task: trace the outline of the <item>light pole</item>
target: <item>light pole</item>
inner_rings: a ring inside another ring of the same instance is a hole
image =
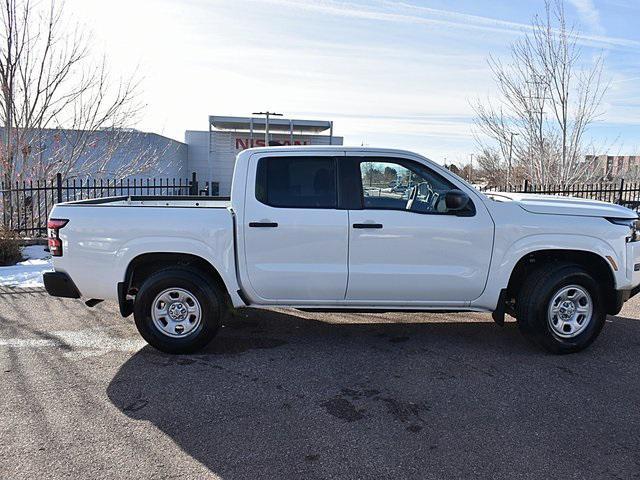
[[[514,132],[510,132],[510,144],[508,162],[507,176],[506,180],[507,186],[508,188],[510,185],[510,180],[512,164],[512,159],[513,141],[513,137],[519,135],[519,134]]]
[[[269,122],[270,116],[283,116],[283,114],[266,111],[267,112],[254,112],[253,115],[265,115],[266,119],[265,128],[265,146],[269,146]]]
[[[470,155],[470,159],[469,178],[469,182],[472,183],[473,164],[473,161],[474,153],[471,153]]]

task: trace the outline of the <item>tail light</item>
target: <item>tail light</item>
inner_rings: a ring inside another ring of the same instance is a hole
[[[47,224],[48,234],[48,245],[51,255],[55,257],[63,256],[62,242],[59,236],[59,230],[63,228],[68,222],[68,219],[49,219]]]

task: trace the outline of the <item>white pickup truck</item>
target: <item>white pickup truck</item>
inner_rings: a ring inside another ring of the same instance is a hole
[[[640,238],[637,213],[621,206],[583,199],[523,194],[483,194],[441,166],[413,152],[383,149],[332,147],[276,147],[245,150],[237,156],[230,200],[202,197],[121,197],[56,204],[49,217],[48,234],[55,271],[44,275],[45,286],[50,295],[86,299],[89,306],[102,299],[117,299],[122,316],[134,315],[136,326],[148,343],[165,352],[186,353],[202,348],[215,336],[225,309],[249,306],[254,308],[285,307],[314,310],[371,311],[492,311],[494,320],[502,325],[506,313],[516,318],[522,333],[553,353],[575,352],[588,346],[601,331],[607,314],[617,314],[625,301],[640,290]]]

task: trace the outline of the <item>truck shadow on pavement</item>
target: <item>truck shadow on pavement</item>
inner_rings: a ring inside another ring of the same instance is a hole
[[[122,413],[134,420],[150,422],[193,458],[224,479],[287,478],[352,478],[543,477],[627,475],[639,469],[636,446],[640,438],[640,419],[633,412],[640,389],[640,368],[636,359],[640,346],[640,321],[615,316],[596,343],[584,353],[560,357],[550,356],[525,342],[513,322],[500,329],[486,315],[445,316],[442,322],[416,323],[417,315],[333,315],[329,324],[323,315],[290,311],[248,311],[228,324],[205,351],[192,356],[169,356],[146,346],[123,364],[108,386],[107,396]],[[611,376],[611,362],[621,367]]]

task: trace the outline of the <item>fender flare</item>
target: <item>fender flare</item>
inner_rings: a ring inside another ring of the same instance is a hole
[[[620,268],[616,271],[607,257],[611,257],[618,266],[623,266],[621,257],[610,244],[599,238],[590,236],[567,234],[550,234],[546,233],[527,236],[518,240],[502,251],[495,251],[491,264],[487,285],[482,295],[475,300],[471,302],[470,306],[485,308],[491,311],[496,310],[498,304],[501,291],[507,288],[515,268],[522,259],[535,252],[550,250],[581,252],[594,254],[603,259],[608,266],[614,281],[614,288],[618,283],[619,277],[625,275],[624,270]]]
[[[602,258],[609,267],[615,281],[616,273],[607,257],[611,257],[618,265],[622,265],[622,261],[611,245],[599,238],[589,236],[561,234],[542,234],[527,236],[513,243],[503,255],[500,263],[496,265],[498,274],[497,281],[505,289],[514,268],[526,256],[534,252],[548,250],[556,250],[577,251],[595,254]]]
[[[120,281],[117,286],[117,293],[121,314],[125,316],[130,315],[132,310],[132,302],[126,299],[130,279],[128,279],[130,267],[133,261],[143,255],[152,254],[168,254],[187,255],[198,258],[209,264],[212,269],[218,273],[234,305],[245,304],[237,295],[239,288],[235,274],[235,257],[232,240],[228,245],[218,245],[219,250],[199,240],[187,238],[172,238],[170,247],[167,247],[167,239],[160,237],[139,237],[123,245],[116,253],[116,268]]]

